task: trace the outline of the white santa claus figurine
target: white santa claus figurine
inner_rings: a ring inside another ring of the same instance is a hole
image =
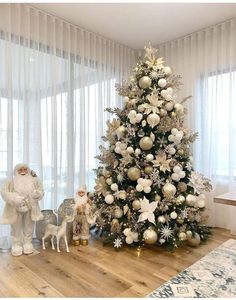
[[[79,241],[81,240],[81,244],[84,245],[88,245],[88,240],[90,236],[90,225],[94,223],[96,219],[96,218],[92,211],[92,207],[90,202],[87,196],[87,190],[86,185],[82,185],[77,191],[75,197],[74,213],[73,230],[73,238],[75,245],[79,245]]]
[[[44,218],[40,211],[39,202],[43,197],[44,193],[42,184],[38,177],[32,175],[31,171],[26,164],[19,164],[15,166],[13,179],[5,183],[0,192],[3,199],[6,202],[1,222],[3,224],[11,224],[12,247],[11,252],[13,256],[19,256],[23,254],[31,254],[34,250],[32,243],[32,238],[35,222]]]

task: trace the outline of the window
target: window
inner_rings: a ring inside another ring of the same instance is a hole
[[[203,148],[207,148],[209,152],[209,157],[212,166],[211,168],[212,178],[227,179],[231,176],[236,177],[236,119],[235,115],[236,111],[236,71],[231,72],[226,72],[217,74],[213,74],[207,77],[206,81],[203,81],[202,90],[203,98],[202,96],[201,120],[202,128],[201,139],[203,139],[201,152],[206,150]]]

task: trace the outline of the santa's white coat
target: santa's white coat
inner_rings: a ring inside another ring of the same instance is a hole
[[[5,205],[2,217],[0,221],[1,224],[13,224],[17,221],[17,217],[18,213],[15,207],[14,202],[14,198],[19,194],[14,191],[13,182],[14,181],[9,181],[4,184],[4,185],[0,191],[0,193],[4,201],[6,202]],[[39,204],[38,202],[42,199],[44,194],[43,187],[41,181],[36,177],[32,177],[34,188],[39,192],[38,195],[37,201],[34,201],[32,206],[31,213],[31,217],[32,221],[37,221],[41,219],[42,219],[42,214],[40,210]]]

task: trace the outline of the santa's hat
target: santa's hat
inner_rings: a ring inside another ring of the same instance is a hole
[[[78,192],[82,192],[86,193],[87,191],[87,189],[86,185],[82,185],[77,191],[78,194]]]
[[[28,172],[29,173],[30,173],[30,169],[27,164],[23,163],[19,163],[21,164],[17,164],[14,169],[14,175],[17,175],[18,170],[23,167],[26,168],[27,168]]]

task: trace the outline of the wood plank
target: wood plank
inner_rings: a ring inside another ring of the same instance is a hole
[[[144,247],[141,251],[131,247],[125,247],[118,251],[114,250],[113,246],[103,246],[100,241],[93,239],[90,240],[89,246],[70,246],[71,253],[62,252],[58,253],[49,248],[45,251],[40,250],[41,246],[37,243],[36,246],[39,250],[40,254],[33,256],[23,256],[16,258],[12,257],[10,253],[0,253],[0,297],[115,297],[144,297],[162,284],[188,267],[205,255],[228,239],[236,237],[230,234],[228,230],[215,228],[212,235],[207,243],[203,244],[196,248],[187,247],[176,249],[174,253],[168,252],[162,248],[151,246]]]

